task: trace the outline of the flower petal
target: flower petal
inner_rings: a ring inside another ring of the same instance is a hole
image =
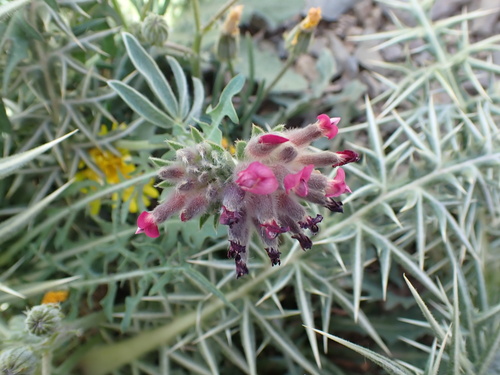
[[[335,117],[331,118],[327,115],[326,114],[322,114],[317,117],[317,118],[319,122],[319,127],[323,133],[323,135],[327,137],[330,140],[334,138],[338,133],[338,129],[337,124],[340,122],[341,118],[339,117]]]
[[[350,188],[346,185],[345,180],[345,173],[343,169],[339,168],[336,175],[334,179],[330,180],[325,191],[325,197],[336,197],[346,192],[351,192]]]
[[[253,162],[246,168],[238,173],[238,179],[234,182],[237,184],[244,190],[253,193],[263,195],[270,194],[277,190],[279,184],[273,171],[267,166],[259,162]]]
[[[280,144],[289,141],[289,139],[285,137],[275,134],[266,134],[259,137],[259,143],[274,144]]]
[[[303,197],[307,196],[308,190],[307,182],[309,179],[314,168],[314,164],[310,164],[301,169],[298,173],[294,174],[289,174],[285,176],[284,181],[284,185],[286,193],[288,194],[290,190],[294,190],[295,193],[300,196]]]

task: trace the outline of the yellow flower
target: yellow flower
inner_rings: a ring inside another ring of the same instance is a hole
[[[49,291],[45,293],[42,299],[41,304],[45,304],[58,303],[66,301],[69,295],[69,291],[65,290],[60,290],[58,291]]]
[[[321,19],[321,8],[310,8],[306,17],[289,32],[285,37],[285,47],[289,50],[291,54],[296,56],[306,52],[311,43],[314,32]]]
[[[232,144],[230,142],[226,137],[223,137],[221,143],[222,147],[229,151],[232,155],[234,155],[236,151],[235,146]]]
[[[137,167],[129,162],[131,158],[129,151],[125,149],[118,149],[119,154],[117,155],[111,152],[102,150],[98,148],[93,148],[89,150],[89,155],[93,163],[99,170],[93,169],[81,162],[80,166],[81,170],[76,175],[77,180],[91,180],[97,182],[102,185],[119,183],[123,179],[130,179]],[[150,198],[157,198],[159,195],[158,191],[153,187],[154,179],[152,179],[142,188],[142,194],[136,190],[134,186],[130,186],[119,193],[113,193],[112,200],[117,203],[120,200],[124,202],[130,202],[129,207],[129,212],[134,213],[138,212],[139,208],[138,200],[141,199],[146,207],[150,205]],[[100,199],[90,202],[90,211],[92,215],[96,215],[100,212],[101,203]],[[108,132],[106,127],[102,125],[100,135],[104,135]],[[113,123],[112,130],[116,129],[118,125]],[[82,189],[82,192],[87,193],[89,189]]]
[[[300,26],[303,31],[314,29],[319,23],[322,17],[321,14],[321,8],[317,7],[319,8],[310,8],[308,12],[308,14],[301,23]]]
[[[222,33],[228,35],[236,36],[240,34],[239,25],[244,5],[239,5],[231,8],[226,18],[222,27]]]

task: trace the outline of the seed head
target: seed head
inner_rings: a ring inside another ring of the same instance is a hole
[[[23,346],[24,347],[20,347],[4,350],[0,355],[0,374],[5,375],[33,375],[38,361],[36,357],[32,351],[28,348]]]
[[[35,306],[26,312],[25,324],[28,331],[32,334],[38,336],[49,336],[58,331],[61,326],[62,314],[58,304],[44,304]]]

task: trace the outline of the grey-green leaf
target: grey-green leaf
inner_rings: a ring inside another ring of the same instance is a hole
[[[36,215],[46,207],[55,199],[67,189],[74,181],[70,181],[68,182],[46,197],[32,206],[3,222],[0,226],[0,243],[4,242],[23,229],[25,228]]]
[[[134,65],[137,69],[144,77],[157,98],[161,101],[168,113],[174,118],[179,117],[179,105],[170,85],[151,56],[147,53],[134,36],[128,33],[123,33],[123,39],[129,55]]]
[[[133,88],[118,80],[108,80],[108,85],[119,94],[122,99],[137,113],[148,121],[163,128],[170,128],[174,123],[173,119],[169,117],[152,103],[143,95]]]
[[[61,137],[30,150],[14,155],[0,159],[0,178],[5,177],[15,172],[15,170],[19,168],[26,163],[32,160],[41,154],[45,152],[53,147],[57,144],[64,140],[79,130],[75,130]]]

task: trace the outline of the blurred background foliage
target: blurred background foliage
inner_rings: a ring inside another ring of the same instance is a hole
[[[500,148],[499,125],[500,23],[495,1],[383,0],[340,1],[333,10],[329,1],[235,1],[16,0],[0,2],[1,89],[0,114],[0,320],[1,350],[25,344],[42,363],[35,371],[44,374],[412,374],[500,374],[500,301],[498,296],[500,256]],[[226,259],[227,239],[223,228],[170,219],[161,238],[134,237],[137,212],[153,208],[165,193],[154,185],[154,161],[174,156],[175,145],[192,142],[189,126],[196,126],[203,137],[227,146],[251,135],[253,123],[265,129],[281,124],[297,128],[313,121],[320,112],[342,117],[340,135],[333,142],[317,141],[317,149],[354,149],[363,156],[361,163],[345,167],[352,193],[344,201],[344,215],[322,212],[325,219],[312,249],[304,253],[288,237],[282,246],[284,258],[280,267],[271,267],[265,253],[254,242],[249,276],[235,281],[233,262]],[[62,327],[57,335],[37,341],[20,325],[22,311],[41,302],[45,292],[70,291],[61,301]],[[283,36],[302,20],[310,6],[321,6],[324,14],[306,53],[290,53]],[[244,4],[234,56],[223,60],[216,48],[229,8]]]

